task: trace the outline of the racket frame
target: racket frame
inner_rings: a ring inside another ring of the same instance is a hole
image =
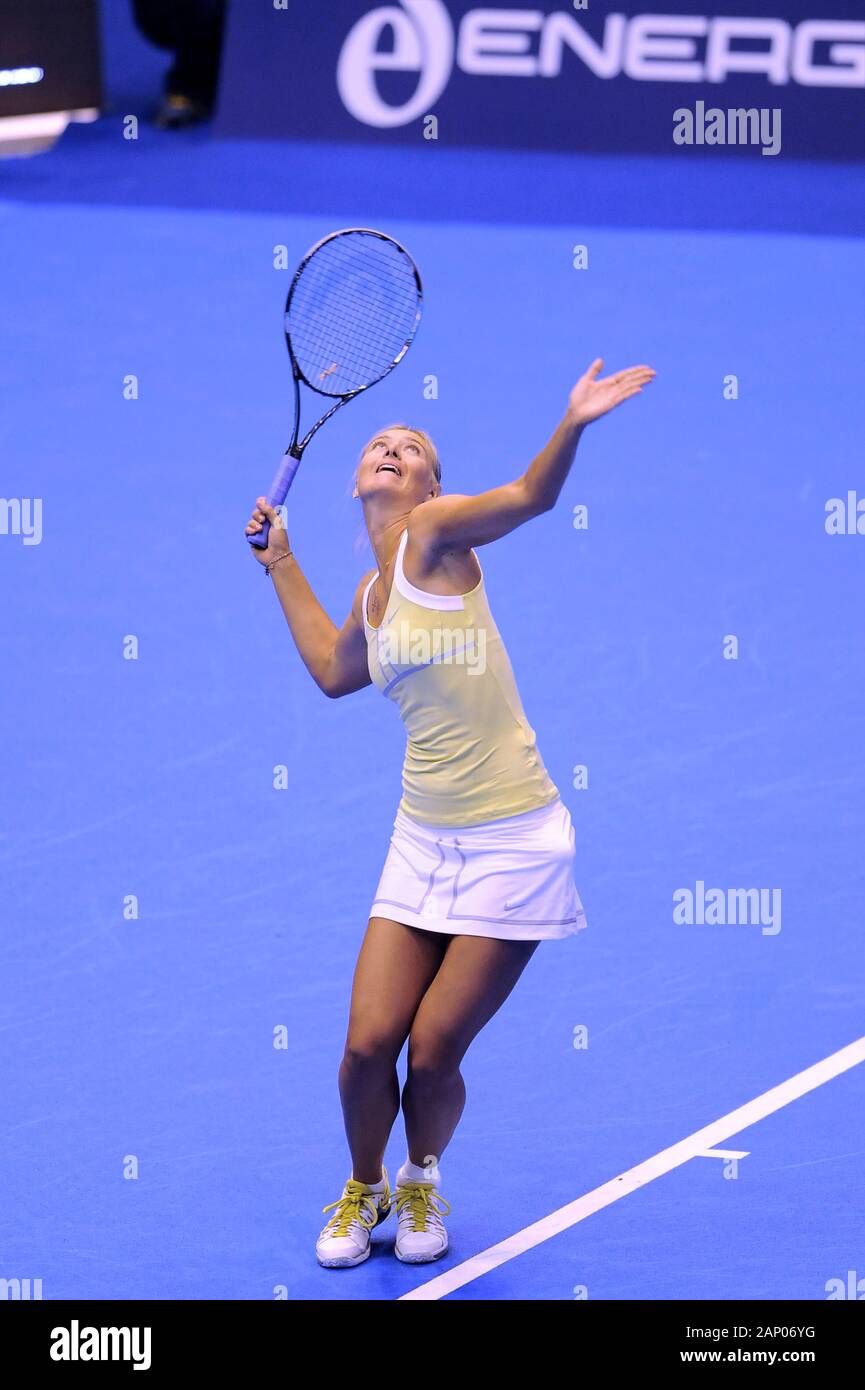
[[[411,255],[395,238],[372,228],[354,227],[337,230],[322,238],[307,251],[296,270],[287,294],[284,315],[284,333],[292,370],[294,403],[294,423],[292,437],[266,498],[268,505],[277,509],[282,505],[292,484],[304,452],[316,432],[344,405],[386,377],[405,356],[417,332],[422,312],[423,289],[419,271]],[[288,324],[292,300],[298,283],[309,261],[324,245],[340,237],[358,233],[374,236],[395,246],[407,260],[413,272],[417,298],[415,317],[405,342],[397,355],[379,376],[349,392],[329,392],[313,384],[305,375],[295,355]],[[298,443],[300,420],[300,381],[315,393],[335,401]],[[260,532],[246,537],[247,541],[256,548],[265,549],[268,543],[270,523],[265,521]]]

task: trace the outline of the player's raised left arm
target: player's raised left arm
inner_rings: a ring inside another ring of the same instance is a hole
[[[475,496],[444,495],[426,502],[413,513],[410,530],[414,541],[426,549],[465,548],[486,544],[503,536],[555,505],[570,470],[584,428],[644,388],[655,376],[654,370],[645,365],[628,368],[601,379],[602,359],[596,359],[570,392],[567,409],[553,436],[519,479]]]

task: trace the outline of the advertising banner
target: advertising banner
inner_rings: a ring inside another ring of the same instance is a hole
[[[277,0],[256,4],[243,0],[230,7],[218,124],[222,133],[250,137],[407,143],[436,139],[457,145],[576,151],[662,153],[685,147],[700,153],[718,145],[729,158],[860,159],[864,158],[865,20],[859,0],[742,0],[729,4],[673,0],[658,6],[583,0],[479,5],[468,0],[325,0]]]

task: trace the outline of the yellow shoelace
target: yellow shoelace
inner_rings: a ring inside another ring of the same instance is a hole
[[[407,1207],[412,1223],[412,1229],[416,1231],[425,1231],[428,1212],[432,1210],[441,1215],[449,1214],[451,1207],[432,1184],[418,1182],[400,1183],[396,1188],[395,1199],[397,1211],[400,1216]]]
[[[375,1195],[370,1193],[364,1184],[351,1179],[347,1182],[345,1192],[341,1198],[322,1209],[323,1215],[334,1209],[335,1213],[327,1224],[333,1236],[346,1236],[350,1234],[350,1228],[354,1221],[369,1229],[376,1225],[379,1213]]]

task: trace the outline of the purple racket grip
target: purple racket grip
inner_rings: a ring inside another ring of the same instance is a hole
[[[286,452],[280,468],[273,481],[266,498],[268,505],[272,507],[278,507],[282,505],[290,488],[299,465],[300,459]],[[263,549],[267,547],[270,528],[270,523],[265,521],[260,532],[247,536],[247,541],[256,548]]]

